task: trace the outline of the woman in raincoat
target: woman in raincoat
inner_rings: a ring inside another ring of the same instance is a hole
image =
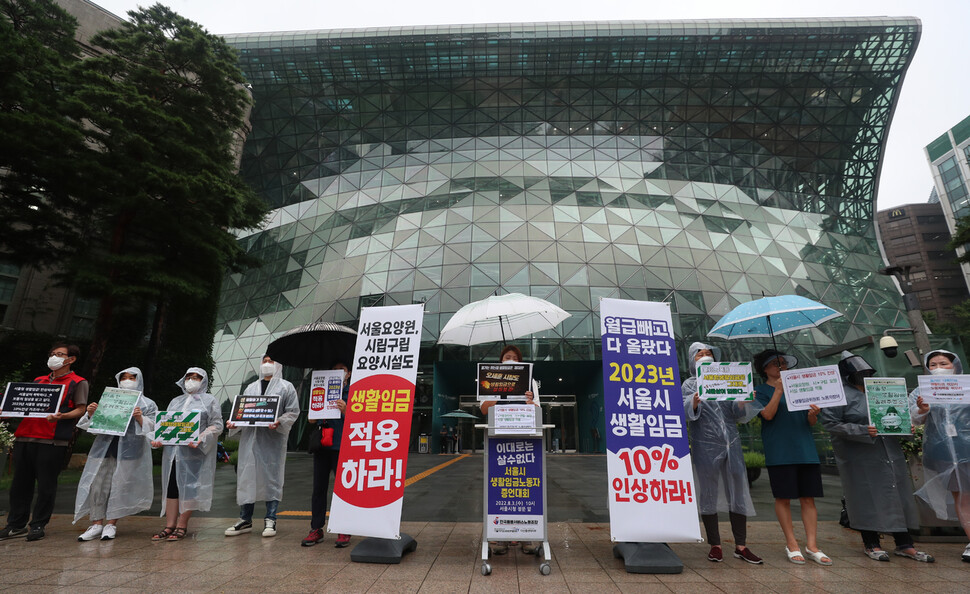
[[[696,342],[689,346],[688,361],[691,376],[682,383],[685,412],[688,420],[692,462],[697,474],[697,484],[700,513],[711,548],[707,559],[720,563],[723,559],[718,523],[718,507],[720,488],[722,482],[735,544],[734,556],[754,565],[764,562],[746,547],[746,517],[755,515],[750,493],[737,423],[746,423],[756,416],[762,407],[752,402],[704,401],[699,398],[697,387],[696,364],[720,360],[720,348]]]
[[[891,533],[895,541],[895,555],[911,558],[923,562],[934,562],[934,557],[916,550],[908,529],[919,527],[918,514],[913,496],[908,467],[900,445],[900,436],[877,436],[877,428],[870,422],[863,378],[872,376],[876,371],[860,356],[844,351],[838,366],[843,379],[847,405],[822,409],[819,416],[820,422],[830,433],[851,527],[861,532],[865,554],[874,560],[889,562],[889,553],[880,547],[880,533]]]
[[[914,425],[925,425],[923,440],[924,485],[915,494],[925,501],[940,519],[959,520],[966,534],[970,539],[970,405],[931,403],[925,401],[917,388],[909,396],[911,417]],[[924,358],[924,366],[928,373],[936,375],[963,374],[962,362],[956,354],[943,350],[929,352]],[[962,561],[970,562],[970,543],[962,554]]]
[[[154,492],[150,440],[154,427],[157,405],[143,394],[144,382],[141,370],[136,367],[129,367],[114,376],[119,388],[140,392],[125,434],[121,436],[98,434],[91,448],[78,487],[75,508],[74,524],[89,514],[92,524],[77,540],[81,542],[97,539],[110,540],[115,538],[118,519],[149,509],[153,501]],[[91,403],[77,425],[78,429],[88,429],[99,404]]]
[[[773,349],[768,349],[753,356],[753,366],[765,382],[755,388],[755,399],[765,407],[759,413],[762,419],[762,439],[776,515],[786,540],[786,556],[793,564],[804,564],[808,558],[821,565],[832,565],[832,560],[817,547],[817,522],[818,514],[814,498],[823,496],[820,464],[811,427],[816,424],[820,409],[813,404],[809,410],[790,411],[787,406],[781,372],[797,366],[797,358]],[[795,537],[791,508],[791,499],[799,499],[802,521],[806,535],[806,555],[802,554]]]
[[[295,386],[282,378],[282,366],[264,354],[259,369],[261,379],[250,384],[242,394],[249,396],[280,396],[277,421],[266,427],[238,426],[228,422],[229,436],[240,433],[237,472],[237,503],[240,507],[239,521],[224,532],[227,537],[251,532],[255,501],[266,501],[266,515],[264,521],[263,537],[276,536],[276,515],[283,488],[288,433],[301,412]]]
[[[209,511],[212,501],[216,460],[217,440],[223,429],[221,412],[214,397],[208,393],[208,377],[206,371],[197,367],[190,367],[182,378],[175,383],[184,393],[174,398],[167,407],[166,412],[200,412],[200,429],[198,441],[178,446],[164,446],[162,465],[162,488],[165,493],[165,504],[160,515],[166,517],[166,527],[152,537],[153,541],[167,540],[172,541],[180,540],[186,536],[188,522],[194,510]],[[162,446],[160,441],[152,441],[153,448]]]

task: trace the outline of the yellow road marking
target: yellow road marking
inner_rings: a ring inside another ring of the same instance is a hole
[[[405,487],[409,486],[463,459],[470,457],[470,454],[463,454],[446,462],[438,465],[406,479],[405,483]],[[277,516],[309,517],[313,514],[308,511],[302,511],[295,510],[291,511],[284,511],[278,512]],[[329,510],[326,515],[329,516]]]

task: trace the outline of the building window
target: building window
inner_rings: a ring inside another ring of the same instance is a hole
[[[970,199],[968,199],[968,192],[957,163],[956,156],[947,159],[938,166],[938,170],[942,179],[946,196],[951,204],[954,215],[958,218],[966,215],[970,210]]]
[[[19,277],[20,271],[19,266],[3,262],[0,262],[0,323],[2,323],[8,306],[12,302]]]
[[[941,215],[928,215],[924,216],[918,216],[917,221],[920,225],[943,224],[945,223],[944,217]]]
[[[940,232],[935,233],[923,233],[922,238],[924,242],[944,242],[949,241],[950,236],[948,233]]]
[[[93,335],[94,325],[97,315],[99,304],[99,300],[96,298],[76,297],[74,304],[74,309],[69,334],[71,337],[84,338],[89,338]]]

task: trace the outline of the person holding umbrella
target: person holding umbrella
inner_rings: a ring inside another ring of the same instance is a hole
[[[327,497],[331,472],[335,474],[338,466],[339,451],[346,407],[348,398],[351,375],[349,366],[342,362],[336,362],[331,369],[344,371],[344,382],[341,399],[336,401],[335,405],[339,409],[341,417],[336,419],[320,420],[309,420],[310,424],[320,428],[327,426],[333,429],[332,445],[326,446],[310,443],[310,450],[313,454],[313,485],[311,499],[311,530],[301,543],[304,547],[313,546],[324,539],[323,529],[327,514]],[[334,547],[341,549],[350,545],[350,535],[339,533]],[[311,433],[311,440],[320,434]]]
[[[718,501],[722,479],[735,544],[734,557],[752,564],[762,564],[763,560],[746,547],[746,516],[754,516],[755,512],[751,498],[737,424],[751,421],[761,408],[756,403],[740,401],[701,401],[697,388],[696,364],[707,361],[712,362],[720,360],[720,348],[696,342],[689,346],[688,361],[691,376],[682,385],[685,411],[689,424],[689,432],[692,460],[697,473],[699,509],[711,549],[707,558],[713,562],[721,562],[723,558],[718,522]]]
[[[754,355],[753,366],[765,382],[757,386],[755,392],[756,401],[764,407],[760,414],[762,421],[762,438],[771,488],[775,503],[775,511],[786,540],[786,555],[790,562],[800,564],[806,563],[794,534],[791,507],[791,499],[799,499],[801,506],[801,515],[806,534],[806,555],[820,565],[832,565],[832,560],[819,549],[817,543],[817,510],[813,498],[823,496],[820,464],[811,428],[817,422],[820,409],[813,405],[809,411],[789,411],[785,401],[781,372],[797,366],[797,359],[772,348]]]
[[[821,423],[830,433],[851,527],[861,532],[865,554],[873,560],[889,562],[889,553],[880,548],[880,533],[892,533],[896,546],[894,554],[928,563],[934,562],[934,557],[916,549],[908,528],[919,528],[919,517],[913,497],[908,466],[899,442],[899,437],[877,435],[877,428],[870,422],[863,378],[874,376],[875,371],[863,358],[844,350],[838,367],[844,383],[847,405],[822,409],[820,416]]]
[[[966,534],[970,539],[970,405],[934,403],[926,402],[917,387],[909,396],[911,417],[914,425],[924,425],[923,448],[924,486],[915,493],[928,504],[940,519],[958,520]],[[928,373],[935,375],[958,375],[963,373],[962,362],[956,354],[946,350],[935,350],[924,356],[924,367]],[[962,561],[970,563],[970,544],[962,552]]]

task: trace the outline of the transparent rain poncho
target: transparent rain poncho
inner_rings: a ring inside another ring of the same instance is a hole
[[[870,421],[865,394],[849,383],[843,383],[847,402],[845,406],[822,408],[818,419],[830,434],[850,522],[853,529],[888,533],[905,531],[919,527],[918,513],[913,496],[909,470],[897,436],[870,436],[868,432]],[[868,363],[862,369],[857,363],[854,369],[849,359],[859,357],[845,351],[842,358],[846,365],[840,367],[841,372],[870,370]]]
[[[924,484],[916,493],[917,497],[925,501],[940,519],[958,521],[952,492],[964,493],[970,491],[970,405],[930,403],[928,413],[920,414],[917,405],[920,389],[916,388],[909,396],[910,413],[914,425],[925,425],[923,443]],[[938,354],[951,355],[955,374],[963,374],[962,362],[957,355],[948,351],[934,350],[924,357],[924,369],[928,371],[929,358]]]
[[[110,494],[108,499],[105,519],[112,520],[135,514],[151,507],[154,494],[150,440],[153,432],[157,405],[143,394],[138,398],[137,405],[141,410],[143,421],[140,426],[132,417],[124,436],[119,436],[116,457],[117,463],[110,481]],[[90,513],[91,509],[90,493],[92,485],[101,467],[114,436],[108,435],[97,435],[91,448],[78,485],[75,508],[74,523]],[[143,393],[144,385],[142,371],[136,367],[130,367],[116,374],[115,378],[118,383],[123,373],[135,374],[137,378],[136,390]],[[92,419],[85,413],[78,422],[77,429],[88,429]]]
[[[695,411],[693,407],[693,398],[697,390],[696,366],[693,359],[700,350],[711,350],[716,361],[720,361],[720,349],[696,341],[689,346],[688,360],[691,376],[683,382],[682,389],[685,412],[688,421],[692,463],[696,473],[699,510],[702,515],[715,514],[719,511],[728,511],[748,516],[756,515],[751,499],[742,449],[737,424],[746,423],[753,419],[763,407],[755,401],[742,402],[730,401],[700,401]]]
[[[300,409],[297,392],[292,384],[282,378],[282,366],[277,362],[275,371],[265,391],[265,395],[281,396],[278,418],[279,426],[275,429],[245,426],[231,429],[228,435],[240,434],[239,441],[237,475],[237,503],[241,505],[258,501],[279,501],[282,497],[288,433],[300,414]],[[261,395],[261,380],[258,379],[245,388],[244,395]]]
[[[169,412],[198,410],[200,414],[200,429],[199,444],[197,448],[186,446],[164,446],[162,466],[162,494],[166,491],[174,460],[177,484],[179,491],[179,513],[192,510],[206,511],[210,509],[213,493],[216,459],[217,441],[224,427],[220,409],[214,397],[207,392],[209,383],[207,373],[201,368],[191,367],[185,373],[198,373],[203,379],[199,390],[194,394],[187,393],[184,386],[185,376],[175,383],[184,393],[173,399],[165,410]],[[165,515],[165,505],[162,505],[160,516]]]

